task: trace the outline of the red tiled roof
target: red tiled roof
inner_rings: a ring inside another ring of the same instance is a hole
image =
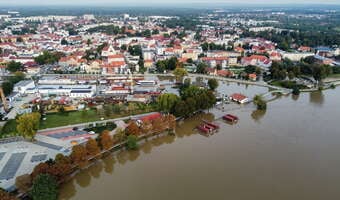
[[[247,98],[245,95],[239,93],[235,93],[231,95],[231,98],[238,101],[241,101]]]
[[[145,121],[151,121],[156,119],[162,116],[161,115],[160,113],[154,113],[152,114],[141,117],[140,116],[140,120]]]

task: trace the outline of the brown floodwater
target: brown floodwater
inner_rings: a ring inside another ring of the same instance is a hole
[[[112,199],[127,200],[148,200],[152,199],[172,200],[193,199],[197,200],[218,199],[243,200],[302,200],[306,199],[311,200],[340,199],[340,131],[338,125],[340,121],[340,88],[320,92],[304,93],[299,96],[284,96],[268,104],[267,112],[257,112],[252,104],[241,106],[231,104],[225,107],[227,111],[238,116],[240,120],[237,124],[231,125],[224,122],[219,118],[223,112],[214,110],[209,113],[199,115],[178,124],[176,136],[163,135],[143,142],[138,151],[122,151],[116,152],[76,175],[72,180],[61,187],[60,200],[85,200],[89,199],[106,200]],[[216,120],[221,126],[221,131],[209,137],[205,137],[197,133],[194,128],[202,119]],[[267,92],[265,88],[257,92]]]

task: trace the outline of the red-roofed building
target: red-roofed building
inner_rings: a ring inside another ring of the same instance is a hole
[[[234,49],[235,51],[240,53],[245,51],[244,48],[240,47],[237,47]]]
[[[280,61],[282,59],[281,54],[275,51],[274,51],[270,54],[270,58],[269,56],[270,60],[275,61]]]
[[[271,66],[272,62],[270,59],[265,56],[261,55],[250,55],[252,56],[242,58],[241,63],[244,66],[252,65],[257,66],[263,67],[267,68]]]
[[[257,75],[255,74],[248,74],[248,76],[249,80],[256,81],[257,77]]]
[[[103,74],[115,74],[124,73],[126,69],[127,65],[125,62],[126,61],[113,61],[109,63],[104,65],[103,68]]]
[[[227,77],[233,77],[234,75],[234,73],[228,70],[218,70],[217,73],[218,76]]]
[[[115,62],[119,61],[120,62],[124,61],[125,63],[125,58],[123,54],[114,54],[116,55],[112,55],[108,56],[108,60],[107,58],[108,63]]]
[[[245,95],[239,93],[235,93],[230,96],[230,100],[237,102],[242,104],[245,103],[249,102],[248,96],[247,98]]]
[[[300,46],[298,49],[298,51],[303,52],[310,52],[311,51],[311,47],[305,46]]]
[[[214,67],[213,68],[217,66],[218,65],[219,65],[223,68],[225,68],[228,64],[228,57],[202,57],[200,60],[205,63],[210,67]]]

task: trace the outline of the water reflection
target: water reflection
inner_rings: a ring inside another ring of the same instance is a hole
[[[111,154],[109,155],[103,159],[104,169],[105,172],[109,174],[112,174],[114,170],[114,165],[116,161],[115,160],[114,156]]]
[[[256,122],[258,123],[260,122],[260,118],[261,119],[265,116],[266,112],[266,110],[254,110],[251,114],[252,119]]]
[[[299,95],[295,95],[293,94],[291,95],[292,99],[292,100],[297,101],[299,99]]]
[[[100,178],[101,173],[103,170],[103,165],[101,161],[96,162],[94,165],[93,165],[89,167],[90,175],[91,173],[92,177],[97,179]]]
[[[85,187],[89,186],[91,181],[91,176],[88,169],[86,169],[81,172],[79,173],[82,175],[76,175],[75,178],[76,181],[79,186],[84,188]]]
[[[140,150],[130,150],[132,151],[128,151],[128,160],[131,161],[135,161],[140,155]]]
[[[324,95],[322,91],[313,91],[315,92],[310,92],[310,103],[312,103],[316,105],[322,105],[324,102]]]
[[[140,144],[140,148],[137,150],[133,150],[133,151],[122,149],[112,154],[108,155],[101,160],[98,161],[86,169],[84,169],[79,173],[75,177],[75,178],[66,183],[62,188],[63,190],[59,198],[61,200],[66,200],[72,198],[76,193],[76,191],[74,183],[76,182],[80,187],[84,188],[90,186],[92,177],[96,179],[100,178],[103,170],[109,174],[113,174],[114,170],[114,165],[116,164],[116,160],[121,165],[123,165],[130,161],[132,162],[138,159],[142,152],[145,154],[151,153],[152,149],[156,147],[160,146],[164,144],[170,144],[175,141],[176,135],[169,135],[165,134],[163,135],[159,135],[152,138],[146,139]],[[212,114],[205,115],[199,115],[211,119]],[[179,131],[179,133],[183,133],[183,131]],[[191,135],[194,132],[190,132]],[[191,121],[196,121],[195,119]]]
[[[66,190],[60,194],[59,199],[62,200],[66,200],[71,198],[75,196],[76,192],[76,190],[74,182],[75,182],[73,178],[72,180],[70,180],[67,184]]]

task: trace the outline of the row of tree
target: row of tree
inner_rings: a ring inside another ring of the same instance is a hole
[[[293,62],[288,59],[285,59],[281,62],[273,62],[272,66],[270,68],[271,79],[278,80],[284,80],[288,77],[289,79],[293,79],[294,77],[298,77],[302,75],[312,76],[316,81],[320,81],[325,78],[331,74],[332,74],[332,68],[328,65],[320,64],[316,62],[318,61],[310,61],[314,59],[310,57],[307,57],[301,61],[296,63]]]
[[[180,89],[180,96],[173,94],[167,93],[169,94],[163,94],[158,98],[157,103],[160,110],[167,113],[172,113],[178,117],[188,117],[192,115],[197,111],[211,108],[216,102],[216,98],[212,90],[204,89],[200,88],[196,86],[185,83]],[[215,82],[211,80],[210,86],[211,84],[211,89],[218,87]]]
[[[57,62],[58,62],[61,57],[66,56],[63,53],[59,52],[54,52],[52,53],[48,51],[44,51],[42,54],[34,58],[35,62],[40,65],[49,64],[53,64]]]
[[[177,57],[171,57],[171,58],[163,60],[161,60],[157,61],[156,66],[157,71],[161,73],[162,73],[166,70],[174,70],[178,67],[179,69],[182,65],[182,63],[178,61]]]

